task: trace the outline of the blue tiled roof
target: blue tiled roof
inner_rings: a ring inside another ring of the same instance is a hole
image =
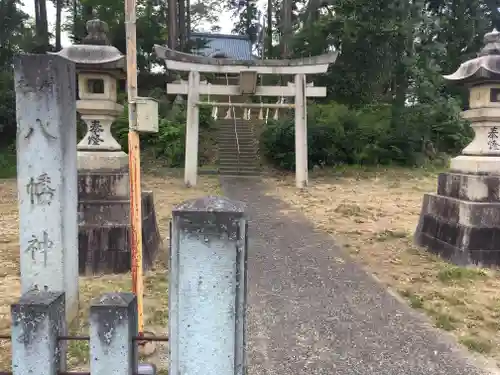
[[[206,41],[205,48],[197,49],[193,50],[193,53],[209,57],[215,57],[228,58],[240,60],[250,60],[255,58],[252,55],[252,47],[251,42],[248,36],[236,35],[213,34],[207,33],[191,33],[191,39],[194,40],[201,39],[202,41]]]

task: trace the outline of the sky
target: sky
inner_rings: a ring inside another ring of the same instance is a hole
[[[219,25],[221,29],[220,33],[226,34],[230,34],[233,26],[233,21],[231,18],[231,12],[223,12],[220,17]],[[47,14],[49,25],[49,30],[53,30],[55,22],[55,8],[53,3],[47,0]],[[26,0],[22,7],[23,11],[24,11],[34,18],[34,0]],[[66,47],[72,44],[69,38],[68,34],[63,32],[62,35],[62,46]],[[63,12],[63,21],[66,17],[68,12]],[[264,1],[259,1],[260,3]]]

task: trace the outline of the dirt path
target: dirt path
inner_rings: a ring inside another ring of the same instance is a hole
[[[403,374],[424,375],[472,375],[489,373],[480,368],[479,362],[455,344],[454,340],[433,328],[423,317],[395,298],[340,250],[329,236],[314,230],[311,224],[299,213],[278,199],[264,195],[265,188],[258,180],[222,178],[222,188],[226,196],[249,203],[249,265],[248,356],[249,374],[276,375],[290,374],[389,375]]]

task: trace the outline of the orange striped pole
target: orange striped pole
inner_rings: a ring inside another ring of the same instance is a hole
[[[136,35],[136,0],[125,0],[126,51],[127,59],[127,78],[128,100],[129,127],[128,140],[129,162],[130,190],[130,220],[131,228],[130,235],[132,268],[131,266],[132,280],[132,289],[137,298],[138,312],[138,329],[139,335],[142,335],[144,330],[143,305],[143,291],[144,287],[143,278],[142,233],[141,192],[140,151],[140,141],[138,132],[135,131],[137,122],[135,102],[137,95],[137,68]]]

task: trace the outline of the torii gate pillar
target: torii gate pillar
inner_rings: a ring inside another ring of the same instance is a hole
[[[296,74],[295,77],[295,150],[296,172],[296,187],[303,188],[308,185],[308,159],[307,136],[307,119],[305,97],[305,74]]]
[[[199,98],[199,94],[200,75],[199,71],[189,71],[188,90],[187,111],[186,118],[186,135],[185,158],[184,180],[186,187],[191,187],[197,185],[198,155],[199,129],[199,108],[198,104]]]

